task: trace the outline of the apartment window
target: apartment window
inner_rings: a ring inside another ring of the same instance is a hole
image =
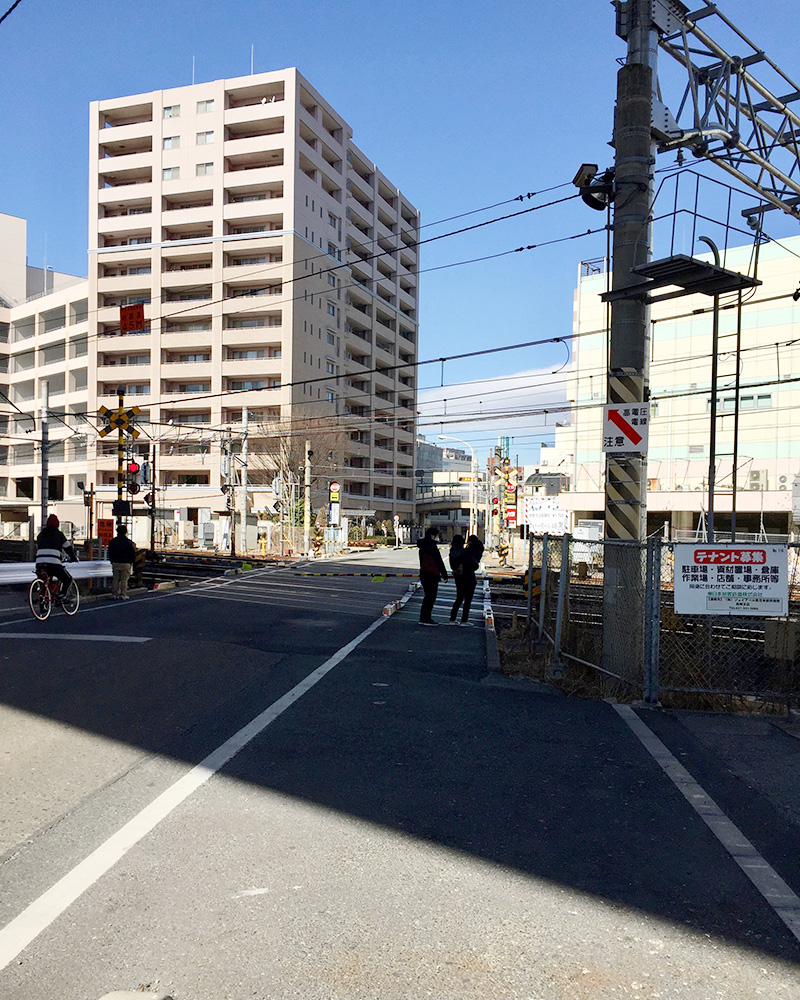
[[[172,118],[176,118],[180,116],[180,105],[174,105],[172,106],[165,106],[163,112],[163,116],[165,119]]]
[[[336,286],[336,280],[335,275],[329,273],[328,278],[328,282],[330,286],[335,288]]]
[[[327,362],[326,367],[327,373],[330,374],[335,374],[335,367],[334,363],[330,362]]]
[[[148,244],[151,242],[150,237],[134,237],[129,240],[129,245],[139,245]]]
[[[336,316],[336,309],[335,304],[331,303],[327,303],[327,313],[332,316]]]
[[[214,140],[214,131],[207,131],[203,132],[198,132],[196,135],[196,144],[200,145],[212,143]]]
[[[262,359],[266,356],[264,349],[247,349],[235,350],[229,350],[228,357],[231,360],[255,360]]]
[[[213,163],[201,163],[196,165],[196,175],[199,176],[211,175],[213,172]]]
[[[213,99],[198,101],[196,108],[198,114],[212,112],[214,109],[214,103],[215,103]]]
[[[180,137],[176,136],[171,137],[164,137],[163,142],[163,149],[167,150],[172,149],[176,149],[180,147]]]
[[[329,224],[335,228],[338,224],[338,219],[333,213],[328,213],[328,220]]]
[[[329,389],[326,389],[326,400],[329,402],[333,402],[335,399],[335,395],[333,391]]]
[[[327,332],[327,343],[331,345],[335,343],[335,336],[333,332],[329,330]]]
[[[232,381],[229,387],[233,390],[258,390],[266,388],[267,386],[264,380],[247,380],[243,381]]]
[[[162,170],[162,177],[164,181],[171,180],[175,180],[179,179],[180,175],[180,171],[179,167],[169,167]]]

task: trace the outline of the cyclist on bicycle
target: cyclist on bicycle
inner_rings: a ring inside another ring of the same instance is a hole
[[[62,564],[66,558],[71,562],[78,561],[78,556],[72,544],[59,529],[59,518],[54,514],[50,514],[46,520],[46,524],[37,537],[36,572],[37,576],[42,579],[51,576],[59,580],[60,584],[58,596],[65,594],[73,578]]]

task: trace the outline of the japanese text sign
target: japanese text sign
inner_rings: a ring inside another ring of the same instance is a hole
[[[788,550],[786,544],[751,544],[747,545],[678,543],[674,548],[674,600],[676,613],[693,615],[706,614],[780,616],[788,614]]]

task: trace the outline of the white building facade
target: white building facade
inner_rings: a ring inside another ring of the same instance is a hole
[[[737,469],[736,508],[737,533],[761,531],[784,536],[792,531],[792,486],[800,471],[800,433],[796,430],[800,401],[800,306],[794,297],[799,278],[800,236],[760,246],[757,276],[764,284],[743,295],[740,324],[737,294],[723,296],[720,302],[715,480],[715,527],[719,533],[729,531],[733,504],[733,467]],[[708,504],[713,299],[697,295],[658,303],[651,307],[650,364],[649,382],[651,398],[648,456],[648,532],[666,526],[673,535],[697,531],[704,521]],[[572,410],[570,426],[557,429],[555,447],[542,449],[541,472],[556,471],[569,476],[569,489],[560,495],[561,506],[570,512],[572,521],[603,518],[605,459],[601,449],[607,363],[607,310],[600,297],[610,282],[602,262],[583,264],[575,299],[573,328],[576,335],[567,392]],[[753,247],[730,248],[721,264],[729,270],[753,274]],[[738,442],[734,457],[737,339],[739,343]]]
[[[331,480],[340,481],[343,508],[375,510],[377,518],[413,516],[414,423],[416,406],[419,212],[352,141],[352,128],[295,69],[91,103],[90,108],[89,273],[82,294],[87,306],[70,323],[76,290],[53,293],[42,302],[8,301],[8,396],[21,410],[33,411],[41,397],[40,379],[62,364],[49,388],[51,407],[86,416],[85,457],[65,443],[64,504],[83,504],[76,482],[94,483],[101,506],[116,497],[117,459],[114,437],[98,438],[98,408],[117,406],[117,390],[124,389],[126,406],[139,406],[141,435],[128,452],[142,463],[155,461],[158,506],[180,510],[182,517],[197,521],[198,511],[224,512],[222,486],[233,479],[241,466],[243,410],[248,418],[249,482],[256,485],[255,508],[269,508],[266,486],[278,474],[297,480],[306,440],[313,442],[314,506],[320,506]],[[10,446],[5,499],[8,507],[22,499],[38,502],[37,460],[23,461],[29,453]],[[143,303],[144,330],[123,334],[120,325],[120,306]],[[48,310],[64,310],[63,326],[41,319]],[[223,447],[234,451],[233,478],[221,454]],[[33,479],[33,497],[20,494],[18,481]],[[71,441],[77,423],[68,419],[62,434]],[[34,370],[24,367],[22,352],[32,353]],[[0,266],[17,275],[19,265],[1,260]]]

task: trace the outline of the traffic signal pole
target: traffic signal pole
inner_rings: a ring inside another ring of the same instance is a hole
[[[118,459],[117,480],[117,500],[120,505],[117,509],[120,510],[123,499],[125,477],[124,458],[124,426],[120,420],[117,427],[118,433],[118,448],[117,455]],[[124,409],[124,392],[122,388],[118,388],[118,396],[119,412],[122,413]],[[124,517],[118,512],[116,523],[117,529],[124,524]]]

